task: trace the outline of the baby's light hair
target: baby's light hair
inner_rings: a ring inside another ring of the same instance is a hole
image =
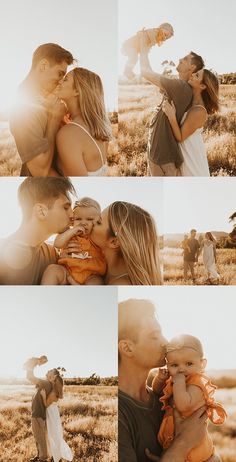
[[[99,213],[101,213],[101,208],[99,203],[95,200],[91,198],[87,197],[84,197],[77,201],[76,201],[74,206],[73,211],[78,207],[84,207],[86,208],[91,207],[95,208],[98,212]]]
[[[188,348],[193,350],[200,354],[201,360],[204,356],[203,347],[199,339],[196,337],[186,334],[181,334],[181,335],[174,337],[168,344],[166,348],[166,350],[167,354],[177,350],[180,350],[184,348]]]

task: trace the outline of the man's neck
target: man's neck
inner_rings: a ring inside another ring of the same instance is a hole
[[[23,91],[25,91],[31,95],[43,95],[44,93],[43,89],[36,74],[32,71],[30,71],[28,75],[27,75],[25,79],[22,83],[20,87]]]
[[[140,401],[144,403],[149,401],[149,396],[146,390],[146,381],[149,371],[135,366],[136,365],[125,365],[121,363],[119,370],[119,390],[125,393],[135,400]]]
[[[30,246],[35,247],[43,243],[50,235],[43,227],[32,221],[26,222],[23,221],[18,230],[14,233],[13,237],[18,240],[19,240],[25,244]]]

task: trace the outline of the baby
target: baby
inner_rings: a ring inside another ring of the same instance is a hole
[[[41,285],[66,285],[68,273],[78,284],[87,285],[99,285],[103,284],[103,277],[106,272],[106,263],[105,258],[100,248],[93,243],[90,238],[94,223],[98,221],[100,217],[101,211],[100,205],[93,199],[85,197],[75,203],[73,214],[73,227],[58,235],[54,242],[54,246],[58,249],[65,249],[69,243],[79,244],[80,250],[76,253],[72,253],[68,256],[59,258],[57,265],[49,265],[43,275]]]
[[[164,382],[163,396],[159,399],[162,402],[165,413],[158,435],[158,440],[164,449],[168,448],[173,440],[174,436],[174,428],[173,409],[176,408],[183,418],[190,416],[195,411],[203,406],[207,407],[208,418],[215,424],[219,425],[225,422],[226,413],[222,405],[214,400],[213,396],[216,386],[211,383],[209,378],[204,375],[204,371],[206,364],[201,343],[198,338],[188,335],[181,335],[171,340],[167,347],[166,361],[169,374],[169,378],[166,381],[165,371],[161,370],[154,378],[152,383],[152,387],[155,392],[160,392]],[[214,449],[212,440],[206,428],[205,436],[200,445],[192,449],[188,455],[187,462],[203,462],[208,460],[214,453]]]
[[[138,54],[140,51],[139,41],[139,37],[138,33],[127,40],[123,43],[122,49],[122,53],[128,58],[125,66],[124,75],[129,79],[133,79],[135,76],[133,69],[136,64],[138,60]],[[145,37],[147,45],[150,48],[155,45],[159,46],[166,40],[173,36],[174,32],[173,27],[168,23],[162,23],[159,27],[151,29],[146,29],[141,33],[145,34]]]
[[[48,360],[47,356],[43,355],[44,356],[37,357],[33,357],[29,359],[24,363],[23,368],[24,369],[26,370],[33,369],[37,366],[40,366],[48,362]]]

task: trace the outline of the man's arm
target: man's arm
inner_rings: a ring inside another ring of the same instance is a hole
[[[55,143],[56,135],[60,127],[62,118],[65,113],[65,107],[61,102],[57,102],[54,106],[48,117],[48,121],[46,133],[46,137],[48,141],[49,145],[49,149],[47,151],[40,153],[31,160],[27,161],[27,166],[32,176],[58,176],[58,173],[51,167],[54,154],[55,147]]]
[[[34,371],[33,369],[29,369],[31,370],[27,370],[26,378],[32,383],[36,385],[40,382],[41,382],[41,379],[36,377],[35,378]]]
[[[157,86],[161,89],[163,89],[161,82],[161,75],[153,71],[150,64],[148,54],[149,48],[148,48],[145,40],[144,35],[141,31],[139,34],[140,42],[140,66],[141,76],[152,83]]]
[[[204,437],[206,431],[206,427],[207,415],[205,411],[205,406],[195,411],[189,418],[182,420],[179,414],[176,410],[174,411],[175,415],[175,425],[176,435],[174,441],[164,454],[159,458],[153,454],[150,453],[150,451],[146,450],[146,454],[149,459],[153,461],[166,462],[185,462],[187,455],[191,450],[192,448],[197,446],[201,441]],[[211,462],[215,462],[210,460]]]

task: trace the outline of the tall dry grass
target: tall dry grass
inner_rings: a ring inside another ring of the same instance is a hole
[[[136,176],[142,176],[147,175],[147,153],[146,151],[149,121],[154,108],[160,101],[160,94],[157,88],[151,85],[140,84],[130,85],[121,84],[119,88],[119,111],[118,134],[119,155],[114,159],[115,163],[113,170],[117,175]],[[236,85],[221,85],[220,90],[221,112],[215,115],[210,116],[205,124],[203,137],[206,144],[209,167],[212,176],[236,176],[236,98]]]
[[[63,400],[59,405],[64,432],[64,437],[71,448],[74,455],[73,462],[80,462],[84,461],[91,462],[117,462],[118,458],[117,453],[117,387],[105,386],[65,386],[65,392]],[[8,386],[0,386],[0,439],[1,443],[0,462],[25,462],[36,453],[34,440],[32,435],[31,426],[31,415],[30,410],[32,395],[34,391],[33,387],[29,386]]]
[[[169,285],[181,285],[192,284],[189,273],[189,278],[187,282],[184,281],[183,276],[183,250],[179,248],[168,247],[164,247],[163,255],[164,265],[164,284]],[[217,249],[217,270],[220,276],[220,285],[236,285],[236,254],[235,249]],[[200,285],[204,285],[205,277],[204,267],[201,255],[197,264],[195,264],[195,272],[196,280],[195,284]]]

